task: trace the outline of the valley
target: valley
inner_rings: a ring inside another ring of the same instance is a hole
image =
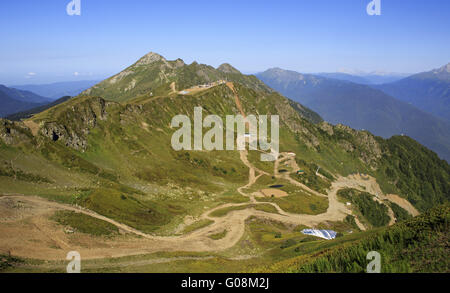
[[[15,195],[5,195],[0,198],[0,207],[11,212],[7,207],[17,207],[19,215],[0,219],[0,230],[2,234],[17,234],[16,238],[0,239],[0,249],[7,251],[19,257],[34,258],[39,255],[38,259],[49,260],[57,260],[64,259],[65,255],[61,248],[74,249],[80,252],[84,259],[95,259],[113,257],[120,257],[158,252],[160,251],[215,252],[231,248],[241,239],[244,234],[246,219],[253,216],[295,225],[302,225],[315,228],[318,224],[328,221],[341,221],[347,215],[351,213],[345,206],[337,201],[336,194],[338,190],[345,188],[352,188],[374,191],[380,190],[374,179],[364,180],[357,176],[350,176],[345,178],[341,178],[334,182],[328,194],[329,206],[326,213],[315,215],[299,215],[287,213],[275,204],[271,203],[276,209],[277,214],[257,210],[253,207],[241,210],[231,211],[223,217],[212,217],[211,214],[220,209],[244,206],[248,204],[226,204],[207,211],[195,221],[210,220],[212,224],[182,236],[160,237],[144,233],[128,226],[84,208],[52,202],[38,197]],[[90,247],[78,247],[73,245],[71,239],[59,229],[46,222],[45,216],[61,210],[80,213],[114,225],[127,236],[110,239],[104,242],[95,241],[95,238],[88,242]],[[47,240],[58,245],[52,248],[45,245],[41,246],[35,242],[36,232],[45,235]],[[257,177],[270,175],[261,173],[255,178],[254,174],[259,171],[249,164],[250,182],[242,188],[250,188],[256,181]],[[225,237],[219,240],[212,240],[207,236],[223,230],[228,232]],[[39,230],[27,228],[24,222],[31,222],[35,228],[39,224]],[[252,203],[261,205],[253,197],[240,191],[242,195],[250,197]],[[278,160],[276,164],[286,159],[282,153],[282,158]],[[361,230],[365,230],[364,226],[359,224]],[[171,261],[168,257],[165,262]],[[22,231],[13,233],[14,230]]]

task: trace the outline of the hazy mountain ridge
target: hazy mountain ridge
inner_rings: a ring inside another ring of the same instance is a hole
[[[11,114],[21,111],[27,110],[35,107],[49,103],[50,101],[47,99],[38,95],[28,91],[24,91],[0,85],[0,101],[1,105],[0,112],[0,117],[4,117]]]
[[[276,90],[315,111],[326,120],[334,124],[341,123],[357,129],[366,129],[385,138],[395,135],[405,134],[415,139],[439,153],[445,160],[450,160],[450,124],[397,99],[390,96],[381,91],[366,85],[355,84],[349,81],[344,81],[279,69],[275,68],[257,75],[261,80]]]
[[[316,75],[328,78],[338,79],[339,80],[348,81],[361,84],[367,84],[365,85],[372,84],[372,82],[371,81],[363,77],[355,75],[353,75],[345,73],[317,73]]]
[[[343,70],[342,72],[320,73],[313,74],[316,75],[346,81],[350,81],[356,83],[368,85],[377,85],[394,82],[402,79],[410,75],[408,74],[397,73],[381,72],[376,71],[368,73],[364,72],[352,71],[347,71]]]
[[[417,74],[393,83],[379,85],[374,87],[383,91],[393,96],[398,99],[411,104],[421,109],[448,121],[450,121],[450,63],[440,68],[430,71]]]
[[[52,102],[48,104],[25,110],[26,111],[17,112],[6,117],[6,119],[14,121],[18,121],[32,117],[35,114],[37,114],[67,101],[73,97],[69,96],[65,96]]]
[[[100,81],[96,81],[86,80],[84,81],[58,82],[49,84],[29,85],[23,85],[11,86],[13,87],[22,90],[30,91],[39,95],[43,97],[46,97],[52,100],[56,100],[61,98],[65,96],[76,96],[85,90],[93,86]]]

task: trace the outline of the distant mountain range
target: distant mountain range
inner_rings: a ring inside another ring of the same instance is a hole
[[[379,73],[363,74],[343,73],[339,72],[335,73],[321,73],[315,74],[319,76],[368,85],[380,90],[398,99],[413,105],[422,110],[432,114],[445,120],[450,121],[450,63],[440,68],[408,76],[401,74],[383,74]]]
[[[314,75],[316,75],[340,80],[369,85],[375,85],[393,82],[400,80],[409,75],[405,74],[383,73],[376,73],[378,72],[370,73],[363,73],[355,74],[349,73],[338,72],[334,73],[318,73]]]
[[[321,76],[323,77],[335,79],[344,81],[348,81],[361,84],[371,84],[371,81],[363,77],[355,75],[353,75],[345,73],[318,73],[317,76]]]
[[[6,117],[6,119],[13,121],[18,121],[32,117],[33,115],[44,111],[67,101],[73,97],[70,96],[65,96],[50,103],[39,106],[19,112],[16,112]]]
[[[23,85],[11,86],[14,88],[33,92],[41,96],[46,97],[52,100],[60,99],[61,97],[68,96],[76,96],[85,90],[93,86],[100,81],[84,80],[86,81],[61,82],[48,84],[34,85]]]
[[[46,98],[33,93],[28,91],[19,90],[14,88],[10,88],[2,85],[0,85],[0,105],[1,103],[0,112],[0,117],[4,117],[17,112],[26,110],[46,104],[50,102],[50,100]]]
[[[440,68],[427,72],[419,73],[392,83],[379,85],[374,87],[379,89],[403,101],[411,104],[423,110],[433,114],[450,122],[450,63]]]
[[[0,102],[2,106],[0,110],[0,117],[7,117],[11,120],[17,120],[30,117],[32,115],[38,113],[65,101],[71,97],[76,96],[87,89],[98,83],[98,81],[76,81],[74,82],[62,82],[49,84],[35,85],[21,85],[10,87],[0,85]]]
[[[436,152],[443,158],[450,162],[450,123],[436,117],[370,86],[316,75],[303,74],[296,72],[275,68],[256,75],[264,82],[284,95],[314,110],[327,121],[335,124],[341,123],[357,129],[363,129],[368,130],[375,134],[386,138],[395,135],[404,134],[413,138]]]

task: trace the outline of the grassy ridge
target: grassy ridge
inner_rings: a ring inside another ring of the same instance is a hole
[[[153,53],[149,53],[154,58],[152,62],[146,62],[142,63],[141,60],[124,70],[124,74],[119,74],[104,81],[95,86],[87,92],[90,95],[97,95],[105,97],[109,100],[122,102],[131,100],[140,96],[146,96],[150,97],[167,95],[172,92],[171,84],[175,83],[176,90],[179,91],[193,87],[198,85],[205,84],[221,80],[227,80],[243,84],[248,87],[269,92],[272,90],[254,76],[248,76],[241,74],[233,68],[232,71],[218,70],[210,66],[196,63],[186,64],[180,59],[173,61],[167,61],[163,57]],[[164,77],[160,74],[164,71]]]
[[[324,251],[311,253],[281,262],[271,266],[259,269],[265,272],[352,272],[359,273],[364,272],[368,263],[366,256],[369,251],[378,251],[381,255],[381,270],[386,273],[399,272],[450,272],[450,265],[448,257],[450,252],[448,247],[449,235],[450,205],[446,203],[410,220],[396,224],[392,227],[379,229],[373,233],[360,233],[358,239],[343,244],[339,244]]]

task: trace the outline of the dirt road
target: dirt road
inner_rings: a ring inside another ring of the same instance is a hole
[[[268,213],[250,208],[232,211],[223,217],[216,218],[209,216],[213,212],[222,208],[243,206],[249,203],[236,204],[232,203],[221,205],[202,214],[198,219],[209,219],[214,222],[210,225],[181,236],[156,236],[145,233],[117,221],[81,207],[54,202],[38,197],[18,195],[9,195],[0,197],[0,212],[9,211],[4,218],[0,217],[0,252],[9,250],[13,255],[38,259],[55,260],[64,260],[68,250],[75,250],[80,252],[84,259],[91,259],[143,254],[161,251],[179,251],[206,252],[221,251],[232,247],[241,239],[245,231],[245,222],[249,217],[254,216],[296,225],[303,225],[314,227],[326,221],[340,221],[353,212],[337,199],[337,192],[344,188],[352,188],[378,195],[381,199],[385,198],[374,178],[364,179],[354,175],[346,177],[338,177],[332,184],[326,195],[315,191],[288,176],[299,169],[295,161],[295,155],[282,153],[275,162],[273,176],[287,180],[294,185],[314,195],[328,198],[329,204],[327,212],[316,215],[294,214],[285,212],[276,203],[257,202],[253,195],[245,193],[244,189],[250,188],[262,176],[272,176],[267,172],[258,169],[248,161],[248,151],[240,151],[240,159],[249,169],[249,177],[247,185],[237,188],[237,193],[250,198],[251,204],[269,204],[275,207],[278,214]],[[71,211],[84,214],[109,223],[117,227],[124,234],[110,239],[100,239],[86,235],[67,235],[60,227],[48,220],[48,216],[59,210]],[[291,166],[292,172],[280,174],[278,170],[280,163],[286,162]],[[235,93],[237,109],[245,116],[237,94],[232,83],[226,85]],[[219,233],[227,229],[227,234],[223,239],[215,240],[208,237],[212,234]],[[366,228],[356,219],[362,231]],[[10,212],[19,206],[18,213]]]
[[[235,98],[235,102],[236,106],[240,112],[243,117],[245,118],[246,116],[245,112],[243,110],[242,104],[241,104],[239,96],[237,93],[236,89],[234,88],[234,84],[231,82],[227,82],[226,85],[231,89],[234,94]]]
[[[59,210],[66,210],[84,214],[110,223],[123,231],[141,238],[132,237],[127,239],[108,240],[99,247],[83,247],[71,244],[70,236],[66,235],[63,231],[58,231],[57,227],[50,228],[50,224],[38,224],[25,228],[20,220],[17,226],[12,225],[12,221],[0,222],[0,235],[11,235],[11,238],[0,237],[0,251],[11,251],[15,255],[24,257],[48,259],[62,259],[67,249],[80,251],[85,259],[112,257],[155,252],[160,251],[179,251],[208,252],[224,250],[233,246],[241,239],[245,230],[245,221],[250,215],[297,225],[304,225],[313,227],[324,221],[339,221],[344,219],[349,212],[343,204],[337,201],[336,193],[341,187],[342,181],[336,181],[330,191],[329,196],[330,203],[327,212],[319,215],[301,215],[286,213],[275,204],[271,203],[280,214],[274,214],[258,211],[252,208],[241,210],[232,211],[223,217],[215,218],[209,216],[211,212],[223,208],[247,205],[247,203],[239,204],[224,204],[204,213],[200,218],[207,218],[215,221],[211,225],[182,236],[156,236],[144,233],[126,225],[104,216],[83,208],[49,201],[43,198],[17,195],[5,196],[0,198],[0,205],[6,201],[12,201],[25,204],[32,210],[39,209],[43,213],[36,215],[34,211],[30,217],[49,215],[53,212]],[[48,247],[39,247],[32,239],[43,241],[37,234],[45,235],[61,249],[52,249]],[[212,240],[208,236],[215,233],[219,233],[225,230],[229,231],[224,238],[219,240]],[[24,216],[25,222],[31,220]],[[41,223],[44,219],[37,217]],[[255,202],[253,204],[264,204]]]

